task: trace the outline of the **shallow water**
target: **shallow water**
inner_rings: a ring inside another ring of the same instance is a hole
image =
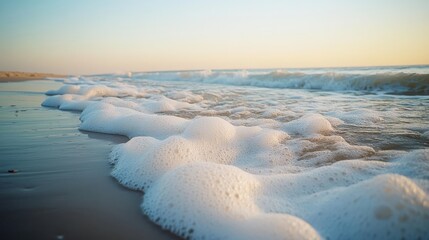
[[[79,114],[74,112],[62,112],[49,108],[40,107],[40,102],[45,99],[44,93],[49,89],[63,85],[52,81],[28,81],[22,82],[0,83],[0,156],[0,230],[1,239],[81,239],[131,239],[154,238],[175,239],[171,235],[159,229],[140,213],[138,205],[141,200],[141,194],[121,187],[110,176],[111,167],[107,161],[111,146],[124,142],[129,139],[124,137],[78,131]],[[14,168],[18,173],[7,173]]]
[[[62,88],[46,92],[50,96],[41,104],[66,110],[83,111],[80,116],[82,130],[122,135],[131,138],[129,142],[115,146],[111,152],[112,174],[123,186],[145,192],[142,208],[152,221],[181,236],[196,239],[208,238],[243,239],[267,237],[271,239],[288,237],[296,239],[426,238],[429,234],[429,149],[429,98],[427,90],[429,86],[427,66],[387,68],[304,69],[243,71],[202,71],[147,73],[130,73],[126,75],[109,75],[87,76],[57,80],[66,83]]]

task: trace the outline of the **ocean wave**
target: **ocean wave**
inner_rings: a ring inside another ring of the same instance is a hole
[[[184,81],[243,86],[248,86],[272,88],[311,89],[317,90],[332,91],[351,91],[382,92],[396,94],[419,95],[429,95],[429,74],[425,73],[392,72],[370,73],[354,73],[332,72],[313,73],[299,72],[292,72],[281,70],[256,72],[244,70],[240,71],[216,71],[207,70],[203,71],[166,72],[146,73],[134,74],[138,78],[140,77],[146,79],[168,81]]]
[[[428,221],[429,211],[429,154],[427,138],[429,132],[427,110],[429,103],[422,98],[388,97],[379,95],[323,94],[313,91],[293,91],[286,93],[266,88],[232,87],[227,85],[197,84],[188,81],[218,81],[222,78],[239,80],[248,85],[249,79],[256,82],[280,82],[293,77],[302,78],[311,73],[232,71],[228,72],[203,71],[199,72],[176,72],[147,75],[143,74],[92,76],[68,79],[68,85],[47,92],[47,97],[42,106],[81,111],[79,129],[84,131],[123,135],[131,139],[126,143],[116,145],[110,153],[111,175],[127,188],[144,192],[141,209],[150,220],[178,236],[191,239],[423,239],[429,235]],[[177,82],[157,81],[137,81],[151,77],[170,79],[176,78]]]

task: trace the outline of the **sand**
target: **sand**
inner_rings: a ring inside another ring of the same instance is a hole
[[[0,130],[2,134],[0,141],[0,216],[0,235],[2,239],[175,239],[174,235],[162,230],[143,215],[139,207],[143,193],[131,191],[119,185],[110,175],[111,168],[107,160],[112,145],[128,140],[123,137],[82,132],[77,129],[79,124],[78,113],[61,111],[39,107],[45,97],[43,93],[49,89],[55,89],[61,85],[52,81],[38,81],[0,83]],[[16,170],[16,173],[9,173],[8,170]]]
[[[33,80],[37,80],[44,79],[50,77],[64,77],[65,75],[56,74],[44,73],[23,72],[7,71],[0,71],[0,82],[7,82],[20,81]]]

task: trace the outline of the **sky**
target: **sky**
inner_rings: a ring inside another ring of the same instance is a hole
[[[131,71],[150,71],[173,70],[322,67],[402,65],[429,64],[429,0],[294,0],[265,0],[253,1],[227,0],[199,1],[177,0],[90,0],[0,0],[0,70],[27,71],[72,74],[116,73]]]

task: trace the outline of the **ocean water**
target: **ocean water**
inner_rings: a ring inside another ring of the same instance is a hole
[[[142,212],[158,225],[180,236],[195,239],[419,239],[429,239],[429,66],[401,66],[392,67],[242,70],[217,70],[110,74],[53,79],[65,84],[58,89],[51,90],[42,105],[63,110],[80,111],[81,130],[127,136],[131,140],[113,147],[109,161],[113,165],[112,174],[124,187],[143,191]]]

